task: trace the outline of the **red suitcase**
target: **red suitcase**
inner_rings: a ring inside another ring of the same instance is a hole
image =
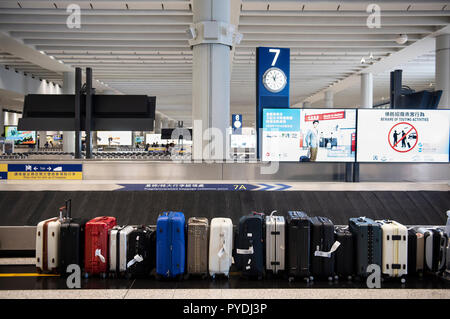
[[[108,233],[110,229],[116,226],[116,217],[102,216],[93,219],[86,223],[85,230],[85,269],[84,269],[86,277],[90,275],[99,274],[106,276],[108,269],[108,249],[109,245],[108,238],[109,238]]]

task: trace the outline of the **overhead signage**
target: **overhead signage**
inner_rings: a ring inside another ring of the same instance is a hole
[[[290,189],[292,186],[284,184],[214,184],[192,183],[153,183],[149,184],[118,184],[122,187],[117,191],[281,191]]]
[[[32,164],[3,164],[4,166],[0,166],[0,172],[4,173],[6,170],[7,174],[6,179],[11,180],[82,180],[82,164],[56,164],[34,163]]]
[[[242,115],[240,114],[233,114],[232,117],[232,130],[233,128],[232,134],[233,134],[237,135],[242,134]]]
[[[344,119],[345,117],[345,111],[339,111],[341,112],[336,112],[317,114],[313,114],[305,116],[305,122],[308,122],[318,120],[320,121],[325,120],[331,120]]]

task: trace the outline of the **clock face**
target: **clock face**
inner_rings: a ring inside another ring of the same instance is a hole
[[[282,91],[286,85],[287,81],[287,80],[286,76],[282,70],[278,68],[273,67],[266,70],[266,71],[263,76],[263,83],[266,89],[273,93],[276,93]]]

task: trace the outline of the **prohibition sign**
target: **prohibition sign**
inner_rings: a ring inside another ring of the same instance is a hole
[[[414,149],[417,144],[418,140],[418,133],[416,128],[411,124],[407,122],[400,122],[393,126],[390,130],[388,134],[388,141],[391,148],[396,151],[401,153],[405,153],[410,151]],[[401,136],[396,142],[392,135],[396,133]],[[415,135],[415,141],[413,145],[409,144],[410,137],[414,138]],[[400,143],[402,147],[407,149],[402,150],[398,148]],[[402,137],[402,131],[406,133]],[[398,131],[399,133],[395,132]]]

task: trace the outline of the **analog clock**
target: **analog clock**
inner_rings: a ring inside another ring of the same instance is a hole
[[[262,80],[265,88],[269,91],[273,93],[275,93],[279,92],[283,90],[287,83],[287,78],[285,74],[281,69],[274,67],[267,69],[263,76]]]

